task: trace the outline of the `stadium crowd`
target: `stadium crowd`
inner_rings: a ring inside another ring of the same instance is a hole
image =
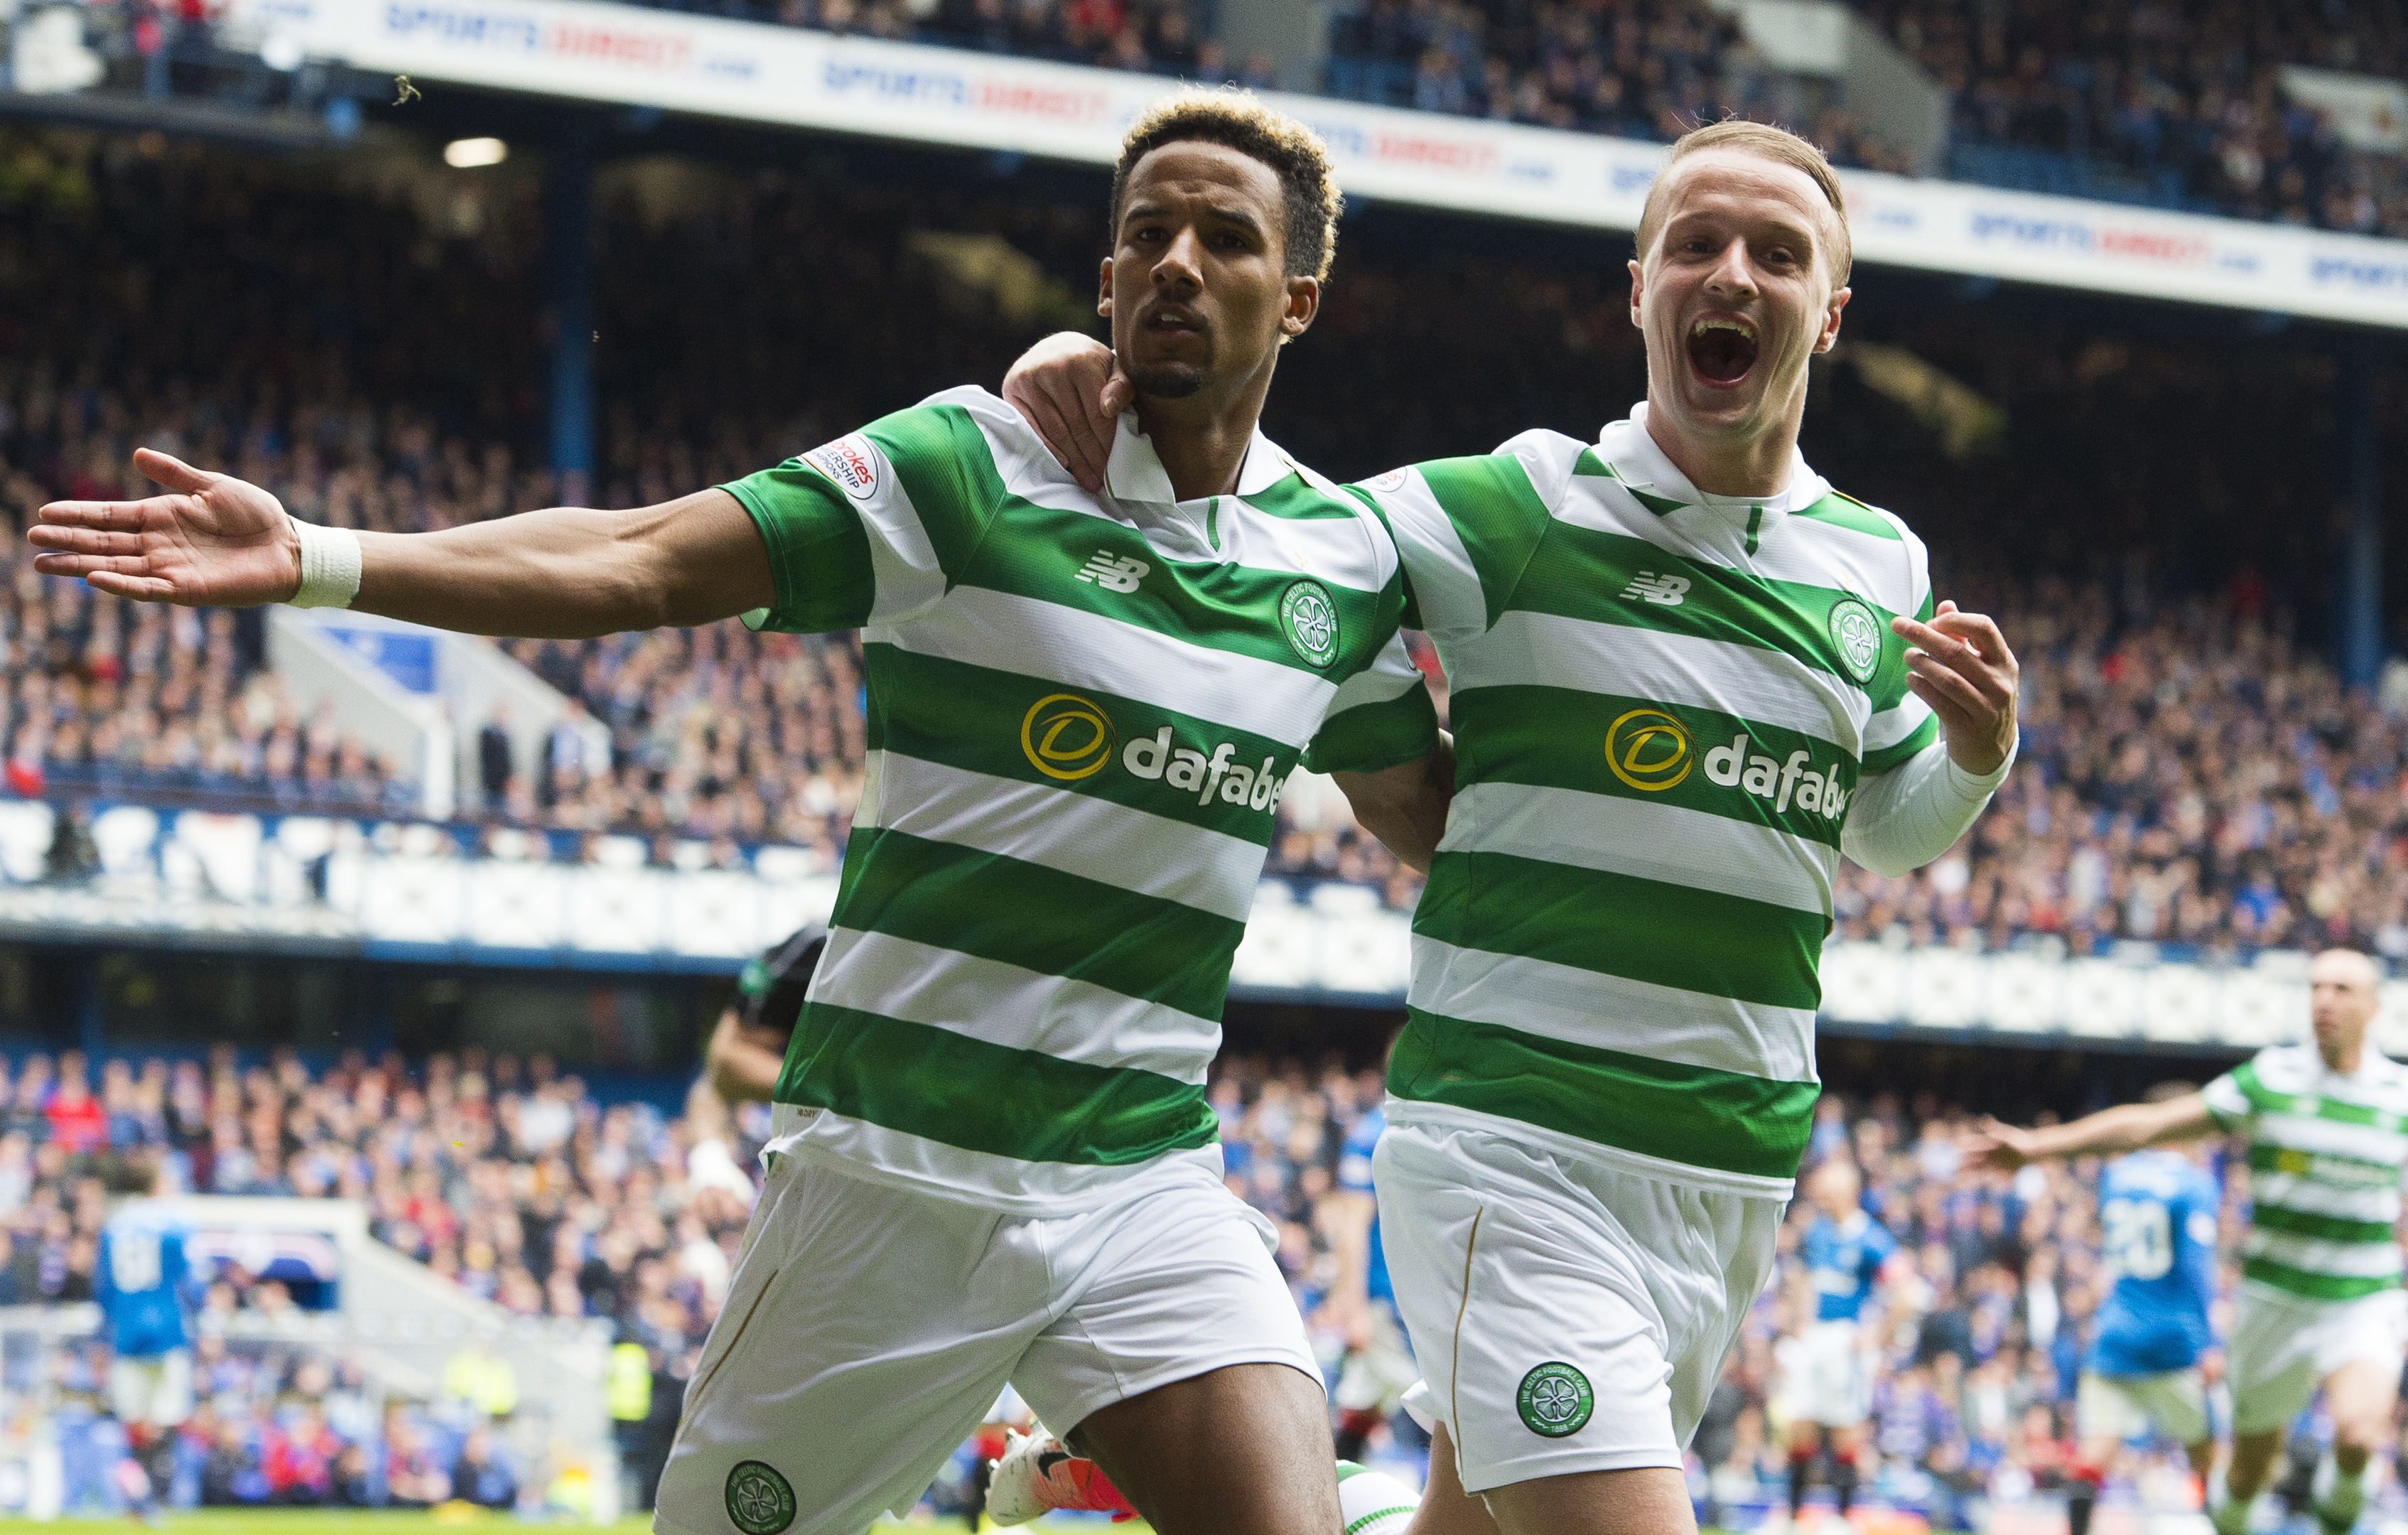
[[[2279,71],[2286,64],[2397,81],[2408,58],[2408,17],[2387,0],[2309,6],[2254,0],[2186,7],[2134,0],[2101,7],[2050,0],[1985,7],[1969,0],[1870,0],[1860,7],[1952,93],[1957,175],[1975,179],[2032,180],[2036,188],[2157,202],[2236,216],[2396,237],[2408,232],[2408,166],[2397,150],[2353,149],[2311,102],[2286,94]],[[2015,157],[1977,152],[2000,147],[2086,163],[2108,172],[2065,184],[2018,175]]]
[[[255,479],[308,519],[370,528],[434,528],[569,498],[632,507],[738,476],[951,382],[996,377],[1045,315],[1012,320],[918,252],[929,210],[911,189],[866,194],[774,173],[717,186],[700,206],[661,213],[623,192],[608,212],[598,361],[607,406],[595,484],[564,483],[521,458],[535,404],[507,380],[538,372],[538,263],[523,195],[461,179],[412,203],[312,179],[273,182],[238,159],[109,151],[78,159],[22,137],[0,151],[0,296],[42,294],[42,303],[0,302],[0,512],[19,525],[45,499],[125,493],[131,448],[146,441]],[[2280,444],[2317,434],[2332,361],[2311,346],[2255,341],[2246,370],[2166,337],[2132,337],[1948,304],[1870,309],[1811,395],[1805,442],[1833,481],[1904,513],[1931,541],[1946,590],[2001,614],[2025,660],[2024,766],[1958,854],[1903,882],[1843,873],[1840,931],[1968,943],[2159,941],[2240,950],[2344,939],[2407,954],[2408,691],[2345,695],[2301,629],[2293,594],[2315,590],[2332,468],[2282,456]],[[562,730],[534,762],[489,753],[464,813],[556,832],[555,856],[579,857],[581,831],[699,840],[729,860],[770,841],[839,856],[867,743],[856,641],[752,634],[734,623],[587,643],[511,641],[510,650],[609,729],[607,761]],[[257,616],[134,606],[36,575],[14,541],[0,550],[5,783],[16,795],[133,796],[244,809],[401,814],[408,787],[324,717],[297,709],[267,668]],[[1408,458],[1483,448],[1536,421],[1581,432],[1639,393],[1640,356],[1613,276],[1572,265],[1455,259],[1370,243],[1341,268],[1313,337],[1284,363],[1268,428],[1306,461],[1354,477]],[[1326,792],[1288,796],[1269,865],[1275,875],[1369,883],[1402,911],[1419,886]],[[953,205],[955,232],[1028,251],[1066,287],[1093,254],[1092,212],[1002,195]],[[1916,357],[1976,392],[2003,475],[1868,381],[1912,339]],[[172,290],[150,282],[145,253],[178,230],[183,257]],[[1422,369],[1463,385],[1405,398],[1364,385]],[[359,294],[393,323],[372,346],[344,318]],[[2025,566],[2097,574],[2037,583],[2004,573]]]
[[[603,1319],[661,1361],[665,1419],[727,1284],[746,1201],[695,1158],[693,1127],[642,1104],[601,1104],[552,1063],[469,1050],[412,1065],[349,1056],[314,1071],[290,1054],[245,1063],[222,1048],[205,1059],[105,1061],[96,1090],[82,1058],[27,1056],[0,1069],[0,1304],[88,1297],[108,1159],[146,1146],[164,1149],[195,1193],[337,1193],[366,1200],[376,1236],[509,1312]],[[2071,1403],[2088,1322],[2103,1293],[2094,1164],[2053,1165],[2005,1177],[1969,1170],[1956,1147],[1964,1113],[1928,1096],[1823,1101],[1807,1157],[1852,1156],[1865,1171],[1865,1203],[1899,1240],[1906,1258],[1881,1298],[1883,1356],[1873,1397],[1879,1470],[1866,1484],[1881,1498],[1960,1529],[1984,1502],[2013,1502],[2056,1486],[2071,1451]],[[280,1286],[226,1265],[206,1277],[198,1327],[199,1412],[176,1442],[172,1496],[209,1502],[537,1501],[560,1495],[508,1409],[466,1388],[431,1403],[381,1403],[341,1359],[228,1341],[231,1313],[291,1306]],[[1334,1379],[1347,1348],[1343,1308],[1332,1302],[1343,1214],[1331,1196],[1348,1130],[1381,1099],[1379,1071],[1236,1054],[1218,1063],[1207,1093],[1220,1117],[1230,1186],[1278,1227],[1278,1258]],[[1812,1213],[1801,1202],[1783,1241],[1784,1263],[1753,1312],[1700,1436],[1695,1486],[1732,1512],[1777,1503],[1784,1486],[1782,1361],[1812,1311],[1795,1245]],[[2183,1504],[2180,1472],[2155,1447],[2125,1467],[2124,1483],[2157,1502]],[[70,1356],[59,1384],[69,1412],[105,1416],[101,1359]],[[1373,1453],[1410,1462],[1422,1441],[1399,1419]],[[756,1118],[737,1159],[759,1144]]]

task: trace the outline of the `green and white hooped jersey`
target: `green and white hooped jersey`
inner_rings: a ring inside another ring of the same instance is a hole
[[[2309,1300],[2344,1301],[2401,1284],[2403,1255],[2394,1232],[2401,1214],[2402,1169],[2408,1166],[2408,1069],[2365,1044],[2358,1072],[2351,1078],[2328,1070],[2313,1043],[2270,1047],[2204,1088],[2205,1104],[2219,1126],[2247,1139],[2253,1211],[2243,1252],[2244,1282]]]
[[[870,1172],[1022,1212],[1074,1210],[1160,1158],[1187,1155],[1218,1169],[1217,1124],[1202,1092],[1228,980],[1290,772],[1299,765],[1370,771],[1416,759],[1434,739],[1434,710],[1397,636],[1402,587],[1392,538],[1373,513],[1256,435],[1234,495],[1177,503],[1152,446],[1123,423],[1103,496],[1082,492],[1010,408],[985,391],[961,388],[729,486],[764,536],[775,576],[777,605],[746,616],[752,626],[807,633],[863,628],[868,758],[828,940],[776,1089],[774,1150],[812,1149]]]
[[[1589,445],[1549,431],[1518,436],[1490,456],[1424,463],[1356,487],[1389,517],[1407,569],[1410,625],[1428,630],[1449,674],[1458,777],[1452,815],[1415,918],[1408,1023],[1391,1061],[1392,1120],[1480,1126],[1689,1184],[1785,1197],[1792,1186],[1818,1093],[1813,1038],[1843,819],[1861,777],[1895,767],[1937,739],[1936,720],[1905,687],[1904,643],[1888,631],[1891,616],[1932,611],[1925,549],[1897,518],[1834,493],[1799,459],[1784,495],[1738,502],[1698,493],[1647,437],[1643,404]]]

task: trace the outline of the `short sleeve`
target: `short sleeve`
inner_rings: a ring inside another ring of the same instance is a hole
[[[1524,461],[1512,452],[1502,451],[1489,455],[1437,461],[1399,469],[1348,488],[1381,511],[1397,538],[1411,598],[1408,624],[1429,632],[1443,651],[1454,642],[1482,634],[1495,622],[1535,552],[1551,518]]]
[[[725,485],[753,519],[768,551],[777,598],[771,607],[743,615],[752,628],[813,633],[905,622],[925,611],[959,580],[1003,496],[993,449],[976,418],[959,404],[932,402],[896,413],[779,466]]]
[[[1438,748],[1439,729],[1434,705],[1422,675],[1412,662],[1400,633],[1389,633],[1371,664],[1341,683],[1322,726],[1306,751],[1304,765],[1315,772],[1376,772],[1419,760]]]
[[[2229,1131],[2245,1127],[2255,1115],[2252,1089],[2257,1083],[2256,1062],[2246,1062],[2209,1083],[2201,1094],[2209,1112],[2220,1127]]]

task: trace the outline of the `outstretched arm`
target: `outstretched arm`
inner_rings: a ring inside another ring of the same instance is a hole
[[[359,533],[361,570],[354,609],[460,632],[529,638],[583,638],[640,628],[704,624],[774,603],[774,583],[765,545],[750,516],[729,493],[713,488],[650,508],[621,511],[556,508],[428,534]],[[82,578],[95,589],[139,600],[192,606],[251,606],[294,599],[303,578],[301,536],[276,498],[258,486],[146,449],[136,452],[135,466],[169,493],[137,501],[51,503],[27,536],[39,550],[35,567],[44,574]]]
[[[2019,1129],[1988,1118],[1966,1140],[1966,1150],[1977,1163],[2010,1171],[2033,1161],[2138,1150],[2152,1145],[2199,1139],[2220,1129],[2202,1094],[2194,1093],[2160,1103],[2122,1105],[2063,1125],[2041,1129]]]

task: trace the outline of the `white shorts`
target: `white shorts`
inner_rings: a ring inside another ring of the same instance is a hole
[[[1485,1130],[1400,1125],[1392,1120],[1374,1156],[1382,1225],[1399,1305],[1439,1417],[1449,1428],[1464,1489],[1476,1493],[1529,1480],[1586,1470],[1680,1466],[1732,1341],[1770,1270],[1783,1200],[1698,1188],[1563,1157]]]
[[[118,1356],[110,1361],[108,1382],[110,1409],[121,1423],[169,1427],[182,1425],[193,1413],[193,1355],[188,1348],[177,1348],[157,1356]]]
[[[2076,1404],[2077,1439],[2085,1442],[2104,1439],[2124,1442],[2141,1438],[2153,1427],[2173,1442],[2186,1447],[2207,1442],[2212,1434],[2207,1388],[2200,1370],[2195,1368],[2135,1376],[2107,1376],[2086,1371],[2080,1376]]]
[[[1054,1432],[1068,1433],[1098,1408],[1226,1366],[1270,1361],[1322,1380],[1291,1295],[1271,1258],[1272,1227],[1199,1167],[1184,1160],[1133,1177],[1101,1208],[1060,1217],[1014,1217],[984,1206],[866,1179],[821,1158],[792,1155],[775,1157],[724,1306],[700,1358],[658,1495],[653,1529],[670,1535],[859,1535],[880,1514],[909,1510],[1010,1383]]]
[[[1848,1428],[1863,1424],[1870,1414],[1870,1370],[1860,1328],[1856,1321],[1842,1319],[1812,1323],[1797,1338],[1787,1358],[1783,1383],[1783,1396],[1789,1421],[1815,1424],[1833,1428]]]
[[[2228,1349],[2236,1435],[2279,1430],[2307,1404],[2324,1380],[2343,1366],[2363,1359],[2380,1363],[2396,1377],[2408,1343],[2408,1293],[2395,1287],[2346,1301],[2316,1301],[2297,1298],[2256,1284],[2243,1284]]]

